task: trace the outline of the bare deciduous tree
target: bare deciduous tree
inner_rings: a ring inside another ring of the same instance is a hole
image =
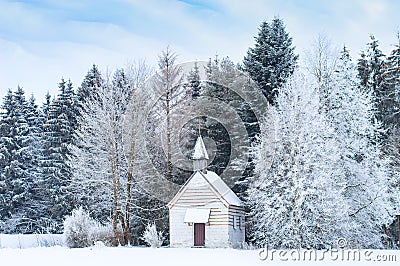
[[[104,86],[98,88],[97,94],[84,104],[79,121],[76,144],[72,149],[73,153],[72,164],[74,171],[73,184],[79,187],[78,191],[84,191],[83,199],[89,210],[98,216],[107,217],[107,213],[111,214],[115,240],[115,244],[128,244],[130,240],[131,205],[133,189],[133,165],[135,150],[135,140],[140,132],[135,132],[136,117],[140,116],[140,109],[135,107],[135,91],[149,75],[150,69],[143,61],[129,66],[127,75],[124,70],[117,70],[114,74],[112,80],[107,76]],[[122,229],[122,235],[119,234]]]

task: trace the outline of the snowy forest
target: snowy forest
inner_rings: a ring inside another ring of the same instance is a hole
[[[334,245],[339,238],[345,238],[351,248],[396,248],[400,240],[400,33],[393,37],[393,49],[387,56],[381,51],[378,40],[372,35],[358,58],[352,58],[345,44],[339,49],[324,36],[318,36],[301,58],[297,53],[294,43],[282,19],[277,17],[260,25],[258,33],[242,62],[234,62],[228,57],[212,56],[205,66],[198,64],[186,73],[178,64],[179,58],[170,47],[159,53],[157,67],[138,60],[122,68],[102,74],[96,64],[90,66],[80,85],[63,78],[58,82],[58,95],[47,94],[43,101],[25,93],[23,87],[9,89],[2,101],[0,123],[0,234],[64,233],[74,223],[86,223],[95,229],[98,239],[106,239],[110,245],[143,245],[143,232],[157,229],[162,245],[168,245],[168,212],[165,201],[151,193],[153,187],[165,193],[165,198],[171,198],[177,189],[157,186],[146,174],[140,151],[146,150],[155,169],[166,180],[180,187],[193,172],[172,159],[177,148],[189,159],[198,134],[211,140],[209,169],[221,175],[230,163],[234,137],[218,119],[206,116],[194,117],[179,129],[168,117],[179,107],[203,97],[213,98],[229,106],[237,113],[246,131],[246,157],[234,162],[244,171],[226,181],[246,205],[246,241],[257,246],[269,245],[275,248],[324,248]],[[247,86],[251,79],[268,103],[268,109],[260,120],[247,102],[231,88]],[[161,93],[157,103],[148,113],[144,112],[146,99],[143,87]],[[140,130],[139,123],[145,123],[145,130]],[[160,129],[165,119],[165,129]]]

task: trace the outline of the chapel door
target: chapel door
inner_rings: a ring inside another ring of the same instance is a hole
[[[194,223],[194,246],[204,246],[205,242],[205,223]]]

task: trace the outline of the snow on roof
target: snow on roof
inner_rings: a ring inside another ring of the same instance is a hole
[[[207,171],[206,173],[200,171],[196,171],[196,172],[191,178],[191,180],[195,181],[196,179],[196,182],[190,182],[190,180],[187,184],[187,187],[195,187],[201,185],[205,185],[210,184],[216,191],[229,205],[242,206],[244,206],[242,202],[236,195],[216,173],[211,171]],[[198,179],[202,175],[204,182],[203,184],[199,184],[199,180],[202,178]]]
[[[202,209],[196,208],[194,209],[187,209],[185,214],[184,221],[186,223],[206,223],[209,221],[210,209]]]
[[[209,159],[208,154],[201,136],[200,135],[197,139],[194,150],[193,154],[192,159]]]

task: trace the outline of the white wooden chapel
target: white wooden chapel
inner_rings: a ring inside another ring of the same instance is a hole
[[[194,166],[194,172],[181,188],[171,201],[166,205],[169,209],[170,247],[238,247],[245,241],[245,213],[243,203],[218,175],[214,172],[207,170],[209,157],[201,136],[199,136],[196,142],[192,158]]]

